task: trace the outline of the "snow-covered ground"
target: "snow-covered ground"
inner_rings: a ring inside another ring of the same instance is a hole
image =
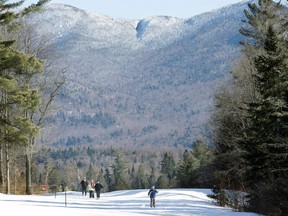
[[[12,195],[0,194],[0,210],[1,214],[6,213],[10,215],[22,215],[37,216],[42,215],[56,216],[60,215],[75,216],[125,216],[147,216],[151,215],[170,216],[225,216],[256,216],[257,214],[252,213],[236,212],[228,208],[223,208],[216,205],[206,194],[211,194],[211,190],[207,189],[159,189],[156,199],[156,208],[150,208],[149,204],[148,189],[146,190],[125,190],[106,193],[102,193],[100,199],[90,199],[89,196],[83,197],[80,192],[66,192],[66,197],[64,192],[55,194],[31,195]]]

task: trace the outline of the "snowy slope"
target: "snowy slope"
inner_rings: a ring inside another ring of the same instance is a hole
[[[81,196],[80,192],[66,192],[66,202],[65,199],[65,193],[58,193],[55,198],[55,194],[23,196],[25,195],[8,195],[0,194],[1,215],[5,212],[12,216],[25,215],[33,216],[44,215],[50,215],[89,216],[101,216],[105,215],[110,216],[117,216],[121,215],[130,216],[145,216],[149,215],[170,216],[256,216],[257,214],[252,213],[234,212],[232,209],[219,207],[209,198],[206,196],[212,192],[207,189],[174,189],[168,190],[164,189],[160,189],[156,199],[156,208],[151,209],[149,206],[148,190],[117,191],[108,193],[102,193],[100,200],[92,199]]]

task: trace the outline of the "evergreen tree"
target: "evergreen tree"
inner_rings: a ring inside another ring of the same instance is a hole
[[[252,77],[254,76],[256,70],[251,59],[250,53],[247,51],[235,63],[230,74],[233,82],[230,79],[227,84],[223,84],[214,97],[214,109],[211,120],[211,125],[213,129],[213,151],[212,166],[214,178],[214,183],[219,189],[245,190],[245,178],[244,174],[247,169],[247,164],[244,158],[245,151],[242,149],[241,144],[245,138],[247,129],[249,125],[247,118],[248,114],[248,104],[254,101],[259,97],[255,86],[255,82]]]
[[[164,157],[162,161],[161,162],[161,173],[166,175],[170,181],[171,180],[172,180],[174,176],[175,172],[175,167],[176,169],[175,165],[176,165],[173,157],[172,154],[170,154],[166,152],[164,155]]]
[[[180,185],[180,187],[188,188],[191,187],[202,187],[203,184],[207,182],[208,176],[210,176],[209,172],[204,172],[206,171],[205,167],[209,165],[212,158],[212,154],[208,147],[203,141],[199,140],[197,140],[192,146],[192,147],[191,151],[185,150],[184,154],[183,155],[183,160],[181,161],[180,162],[177,174],[177,178]]]
[[[125,156],[123,151],[120,149],[116,149],[115,152],[115,160],[113,165],[112,165],[114,180],[113,190],[120,190],[127,189],[128,187],[127,173],[128,169],[128,164]]]
[[[287,128],[288,122],[287,77],[288,66],[287,43],[285,34],[283,34],[283,17],[280,12],[281,5],[268,0],[262,1],[258,0],[258,4],[249,4],[250,12],[246,11],[246,16],[248,20],[249,26],[246,31],[241,31],[244,35],[255,41],[245,46],[245,52],[250,54],[255,70],[253,77],[256,91],[259,96],[253,101],[248,104],[248,117],[247,115],[248,126],[245,132],[245,139],[241,141],[241,146],[245,153],[245,159],[249,168],[246,173],[246,180],[250,195],[250,203],[253,210],[267,214],[284,215],[288,215],[288,207],[287,188],[286,186],[288,174],[288,162],[287,158],[288,150],[288,141]]]
[[[48,186],[49,184],[49,190],[54,193],[56,193],[57,191],[61,191],[66,189],[64,188],[68,186],[66,181],[64,180],[63,179],[62,183],[61,182],[61,175],[59,169],[55,167],[54,166],[49,175]],[[63,188],[61,188],[61,185],[62,184]]]
[[[7,1],[1,1],[0,8],[1,8],[0,19],[1,34],[0,49],[1,62],[0,64],[1,106],[0,116],[3,127],[0,128],[2,142],[0,148],[0,162],[6,164],[6,193],[10,192],[9,174],[11,157],[11,143],[20,144],[27,143],[31,136],[34,137],[37,132],[37,128],[29,119],[28,113],[32,111],[33,112],[38,104],[39,100],[37,91],[31,90],[26,81],[35,74],[41,72],[42,68],[42,63],[32,56],[20,52],[13,48],[14,40],[5,40],[3,33],[8,24],[10,24],[17,18],[21,17],[26,14],[39,9],[44,4],[47,2],[42,0],[26,9],[22,11],[16,12],[18,7],[22,5],[25,1],[20,1],[8,4]],[[0,180],[3,186],[3,178],[2,165],[0,172],[1,176]],[[4,154],[6,159],[4,162],[3,157]],[[13,137],[13,141],[10,139]]]
[[[213,162],[215,171],[215,178],[220,188],[227,188],[239,190],[244,190],[246,186],[246,179],[250,164],[249,159],[253,164],[254,156],[251,157],[246,154],[250,154],[248,149],[243,148],[243,143],[249,144],[247,137],[251,136],[251,120],[247,116],[253,117],[251,106],[262,98],[259,88],[259,84],[256,78],[258,73],[255,64],[256,57],[263,53],[263,48],[267,38],[267,33],[270,27],[269,26],[274,26],[280,24],[281,20],[278,15],[280,6],[272,1],[264,0],[257,3],[248,4],[249,10],[244,10],[247,20],[242,21],[247,24],[239,30],[243,35],[249,38],[246,42],[242,42],[244,56],[242,56],[239,62],[235,65],[231,74],[234,81],[232,87],[223,87],[222,91],[217,94],[215,98],[216,110],[213,115],[214,139],[215,148],[214,153],[215,157]]]
[[[135,165],[133,164],[131,171],[129,174],[130,178],[130,184],[131,188],[136,189],[137,187],[137,180],[136,178],[137,174],[135,169]]]
[[[148,187],[148,180],[143,167],[141,164],[138,168],[138,171],[136,176],[134,185],[136,189],[144,189]]]
[[[192,177],[192,171],[193,173],[192,166],[192,158],[191,153],[187,150],[186,149],[183,155],[183,160],[180,162],[177,174],[177,178],[179,183],[179,186],[182,188],[187,188],[191,187]]]
[[[96,172],[91,163],[89,164],[88,173],[87,171],[86,176],[87,180],[89,180],[93,179],[94,181],[97,179],[95,179],[97,176]]]
[[[1,58],[0,69],[0,83],[1,89],[0,93],[1,97],[1,101],[0,120],[2,124],[1,131],[1,139],[3,142],[0,149],[4,149],[7,160],[5,161],[6,165],[6,192],[9,193],[9,164],[11,153],[10,154],[11,147],[15,144],[21,145],[29,140],[29,136],[38,132],[37,128],[34,124],[30,122],[27,113],[34,110],[38,103],[38,95],[37,91],[29,89],[29,86],[21,82],[22,78],[26,76],[25,71],[26,71],[32,68],[40,68],[41,64],[35,58],[28,56],[13,49],[13,48],[0,43],[0,54]]]
[[[265,35],[265,39],[262,53],[255,57],[254,61],[257,72],[255,76],[258,91],[261,96],[259,100],[249,104],[249,113],[250,127],[247,132],[248,136],[246,141],[243,146],[247,153],[246,158],[250,167],[247,177],[252,193],[251,195],[253,204],[256,209],[262,208],[265,199],[268,204],[277,206],[280,201],[278,199],[280,191],[285,188],[280,187],[282,181],[288,177],[287,166],[288,160],[283,156],[288,154],[288,141],[287,130],[288,122],[287,79],[288,61],[287,51],[283,49],[283,44],[273,25],[269,25]],[[272,206],[266,205],[268,209],[263,211],[271,211]],[[268,193],[270,198],[266,198]],[[288,199],[284,200],[287,204]]]
[[[197,140],[192,146],[192,158],[195,158],[197,162],[194,167],[194,173],[195,179],[193,179],[194,187],[204,187],[211,186],[211,178],[212,180],[211,173],[211,167],[210,169],[211,162],[213,158],[212,152],[206,143],[205,143],[201,140]],[[194,164],[193,162],[192,160],[192,164]]]
[[[103,176],[107,185],[108,191],[112,191],[113,190],[113,186],[112,177],[110,172],[108,168],[106,168],[105,171],[104,176]]]
[[[99,181],[103,187],[105,192],[105,189],[107,191],[108,186],[104,177],[104,174],[103,169],[100,169],[98,175],[96,179],[96,181]]]
[[[170,180],[168,179],[167,175],[160,175],[158,179],[157,178],[157,182],[156,184],[157,188],[166,189],[171,188]]]
[[[157,180],[155,170],[154,166],[153,168],[152,166],[150,175],[148,181],[148,182],[150,186],[150,187],[154,185],[155,187]]]

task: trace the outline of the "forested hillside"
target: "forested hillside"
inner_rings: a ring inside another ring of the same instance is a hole
[[[85,145],[97,146],[101,145],[110,146],[145,146],[190,147],[198,138],[209,142],[210,131],[208,123],[213,103],[213,94],[219,84],[224,81],[231,68],[232,61],[239,55],[239,46],[241,21],[246,4],[240,3],[219,10],[193,17],[189,19],[181,19],[173,17],[149,17],[138,20],[115,19],[95,13],[89,13],[66,5],[50,4],[43,13],[37,14],[29,19],[30,25],[37,23],[37,33],[40,38],[44,35],[49,38],[50,45],[58,56],[58,67],[64,69],[67,82],[63,90],[63,96],[55,104],[56,109],[50,116],[45,119],[45,128],[41,134],[41,141],[45,146],[65,147]]]

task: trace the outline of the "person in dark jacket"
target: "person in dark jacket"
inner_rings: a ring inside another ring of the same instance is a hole
[[[95,183],[95,188],[97,199],[100,199],[100,192],[103,187],[99,182],[98,180],[96,184]]]
[[[158,192],[155,188],[155,186],[151,186],[153,187],[149,190],[148,195],[149,197],[150,195],[150,205],[151,209],[153,206],[155,209],[155,199],[156,195]]]
[[[87,191],[87,182],[85,177],[81,180],[80,184],[82,193],[82,196],[85,194],[86,197]]]

